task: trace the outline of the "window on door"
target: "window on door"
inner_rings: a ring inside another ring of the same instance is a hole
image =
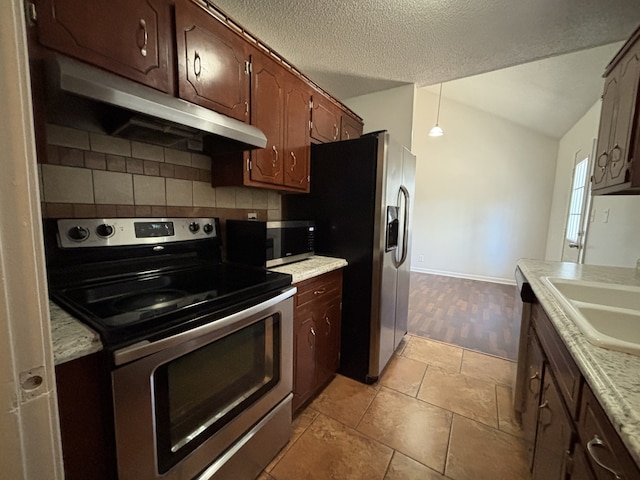
[[[576,164],[574,171],[573,182],[566,231],[566,240],[570,242],[578,242],[581,232],[583,209],[586,191],[586,187],[589,159],[588,156]]]

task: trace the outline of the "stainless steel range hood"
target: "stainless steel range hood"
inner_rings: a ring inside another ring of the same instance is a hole
[[[62,124],[83,127],[79,118],[87,118],[86,112],[93,116],[93,123],[99,122],[106,133],[164,146],[193,150],[204,150],[209,153],[246,150],[266,147],[265,134],[257,128],[226,116],[91,66],[60,55],[53,55],[46,65],[48,116],[62,120]]]

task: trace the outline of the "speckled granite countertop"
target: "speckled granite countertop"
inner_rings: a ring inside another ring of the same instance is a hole
[[[347,266],[347,261],[343,259],[320,256],[315,256],[308,259],[294,263],[269,269],[277,272],[291,274],[293,278],[292,282],[297,283],[310,278]]]
[[[99,335],[94,331],[79,321],[62,309],[56,304],[50,301],[49,305],[51,324],[51,331],[54,354],[54,363],[58,365],[68,361],[100,351],[103,347]]]
[[[49,301],[52,339],[54,352],[54,361],[56,365],[100,351],[103,347],[98,333],[94,331],[73,317],[54,303]],[[295,283],[347,266],[346,260],[328,257],[316,256],[306,260],[272,269],[279,272],[291,274]]]
[[[523,259],[519,261],[518,265],[562,338],[591,388],[603,407],[613,425],[638,465],[640,465],[640,357],[594,346],[586,340],[547,287],[540,279],[546,276],[561,278],[604,282],[618,284],[640,286],[640,274],[633,268],[594,266]]]

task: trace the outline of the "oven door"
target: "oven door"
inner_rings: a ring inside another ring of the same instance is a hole
[[[142,342],[114,353],[116,364],[125,364],[112,372],[116,444],[119,480],[194,478],[218,460],[250,431],[252,438],[256,433],[252,429],[277,407],[289,409],[285,414],[278,415],[281,425],[276,428],[285,435],[283,446],[288,439],[291,417],[289,396],[292,389],[292,338],[293,296],[295,287],[256,306],[186,332],[152,343]]]

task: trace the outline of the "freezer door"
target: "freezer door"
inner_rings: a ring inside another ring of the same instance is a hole
[[[413,214],[413,201],[415,189],[415,177],[416,163],[415,156],[403,146],[402,179],[402,184],[398,193],[400,228],[398,243],[399,246],[396,253],[397,277],[396,314],[396,321],[394,343],[394,351],[397,347],[407,332],[410,279],[411,237]]]

